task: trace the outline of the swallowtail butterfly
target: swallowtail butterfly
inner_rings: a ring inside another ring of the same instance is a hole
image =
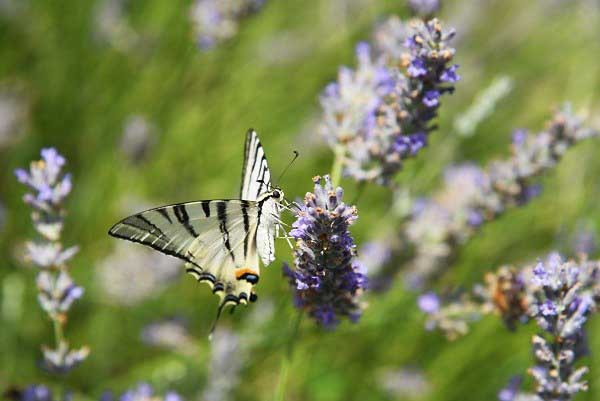
[[[108,231],[111,236],[147,245],[163,253],[177,257],[186,262],[186,271],[195,277],[198,281],[207,283],[221,299],[219,313],[225,305],[236,305],[255,301],[257,297],[253,289],[260,279],[259,258],[265,266],[274,261],[274,240],[279,231],[281,203],[285,196],[280,189],[271,187],[271,176],[263,148],[255,131],[251,129],[246,135],[245,154],[242,176],[240,199],[194,201],[155,208],[127,217],[116,224]]]

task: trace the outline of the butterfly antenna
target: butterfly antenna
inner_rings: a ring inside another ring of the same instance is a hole
[[[279,186],[281,179],[295,161],[299,156],[299,152],[295,150],[293,151],[294,155],[292,159],[280,174],[276,181],[278,185]]]

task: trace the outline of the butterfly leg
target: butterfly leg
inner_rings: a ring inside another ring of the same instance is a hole
[[[273,219],[275,220],[278,225],[279,226],[286,227],[290,227],[289,224],[287,224],[281,220],[279,216],[275,214],[272,214]]]
[[[279,236],[278,233],[276,237],[278,239],[285,239],[291,249],[293,249],[294,248],[290,240],[291,237],[288,234],[288,233],[283,226],[277,225],[277,231],[278,231],[280,227],[284,234],[283,236]]]
[[[286,210],[294,214],[301,210],[300,206],[295,202],[290,202],[284,199],[285,203],[281,201],[280,205]],[[295,210],[291,207],[293,207],[297,210]]]

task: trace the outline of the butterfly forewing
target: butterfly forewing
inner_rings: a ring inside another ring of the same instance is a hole
[[[268,198],[263,198],[271,189],[271,176],[264,150],[261,144],[257,134],[254,130],[250,129],[247,133],[245,147],[245,155],[242,175],[241,198],[249,200],[257,200],[260,208],[259,218],[259,222],[257,230],[257,251],[264,265],[269,265],[274,259],[274,246],[275,226],[272,218],[279,215],[278,203]]]
[[[264,151],[256,132],[252,129],[247,132],[245,147],[245,155],[242,174],[242,181],[240,194],[241,199],[250,200],[258,200],[260,196],[270,190],[271,176]]]

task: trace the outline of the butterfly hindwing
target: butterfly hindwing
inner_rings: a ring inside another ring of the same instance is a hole
[[[149,210],[126,218],[111,228],[110,235],[146,245],[162,252],[179,258],[187,262],[187,271],[200,281],[207,282],[215,292],[222,296],[224,302],[237,303],[244,303],[252,297],[252,286],[258,282],[259,275],[258,256],[256,248],[256,238],[259,210],[257,202],[238,200],[212,200],[177,204]]]

